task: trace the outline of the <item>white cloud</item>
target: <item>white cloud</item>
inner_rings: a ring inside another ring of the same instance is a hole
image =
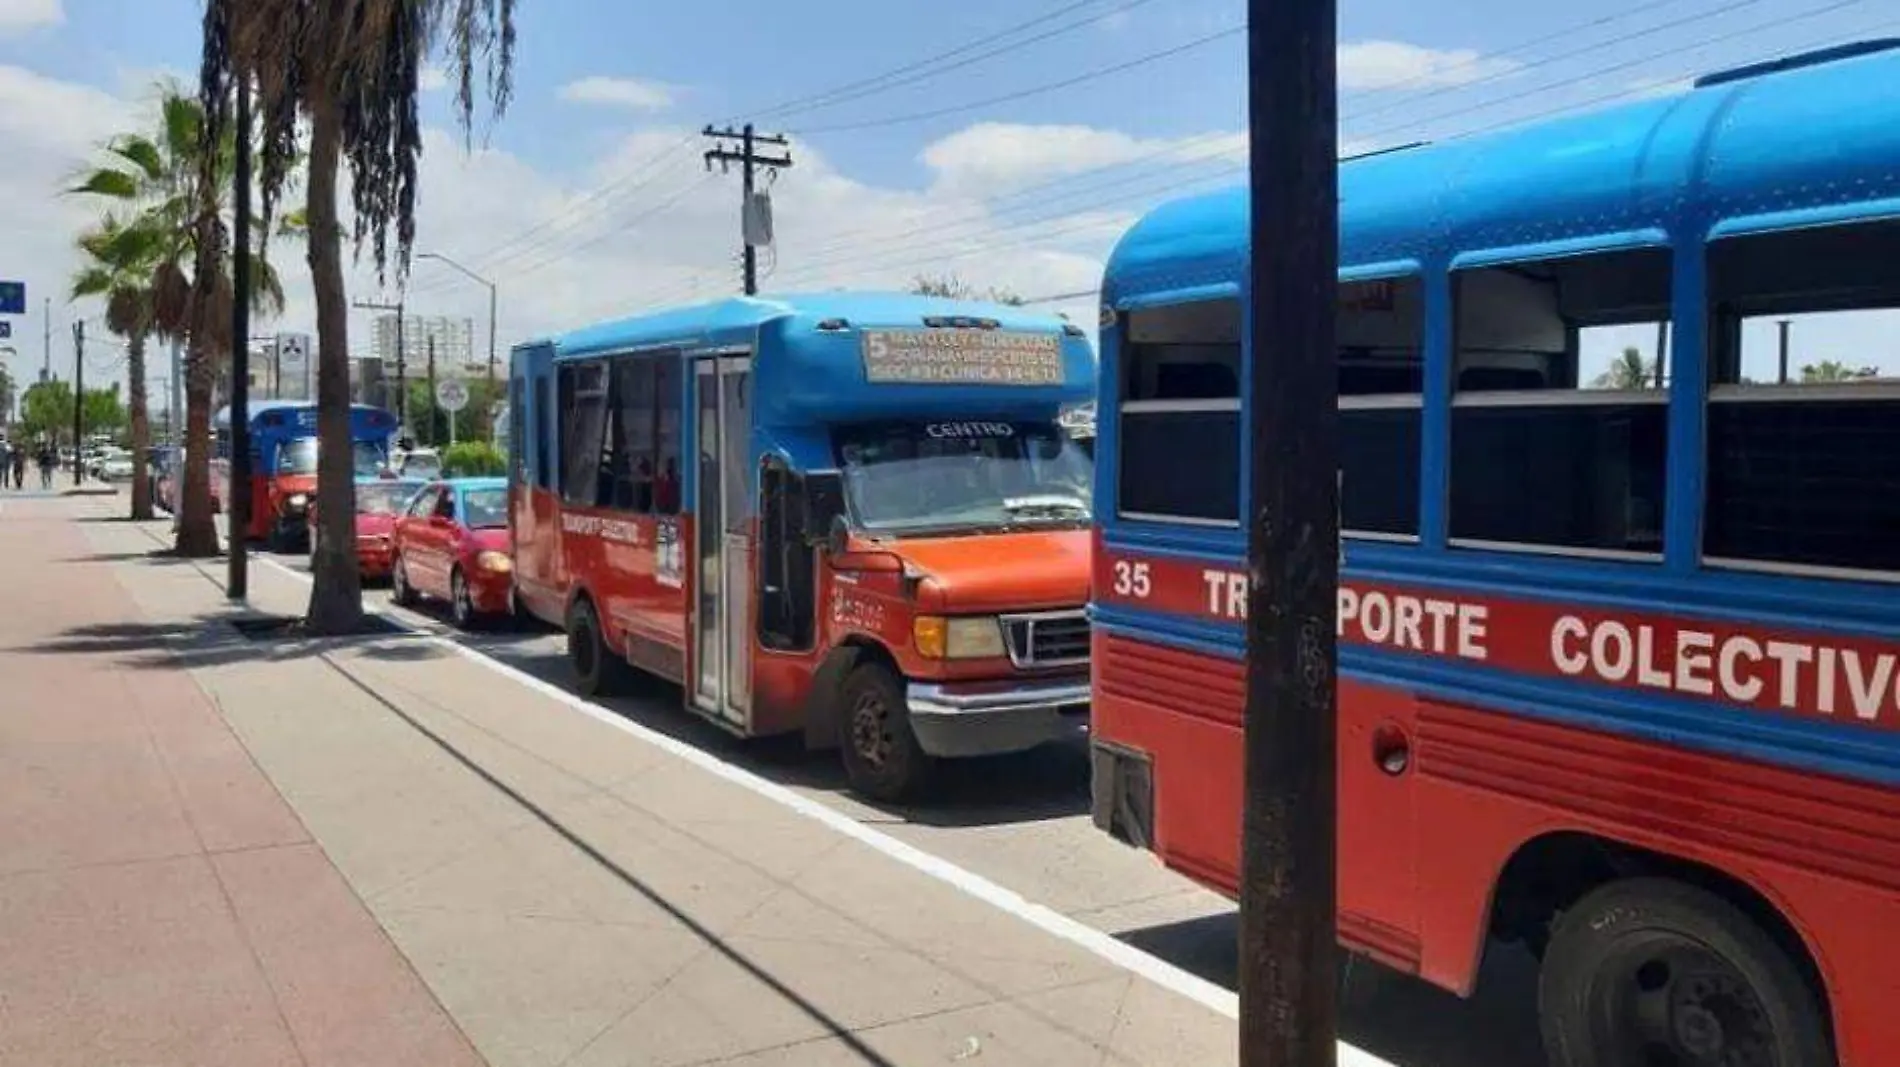
[[[1521,65],[1512,60],[1487,56],[1474,50],[1437,50],[1401,42],[1372,40],[1342,45],[1338,51],[1338,83],[1342,90],[1421,89],[1462,85],[1491,78],[1517,70]]]
[[[981,122],[930,144],[920,158],[935,174],[935,190],[947,194],[975,192],[993,195],[1004,190],[1120,164],[1185,165],[1242,162],[1246,159],[1246,134],[1221,132],[1171,139],[1140,139],[1118,131],[1078,125],[1052,126]]]
[[[559,92],[561,99],[571,102],[603,105],[641,111],[660,111],[670,107],[674,100],[674,93],[671,87],[657,82],[640,79],[602,76],[585,77],[567,84]]]
[[[61,0],[0,0],[0,36],[6,36],[35,29],[59,25],[65,20]]]
[[[448,86],[448,79],[445,71],[439,65],[431,64],[425,64],[418,74],[418,83],[419,89],[425,92],[438,91]]]

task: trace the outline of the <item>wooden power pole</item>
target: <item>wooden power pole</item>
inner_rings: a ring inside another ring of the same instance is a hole
[[[248,539],[253,507],[249,385],[251,232],[252,131],[249,74],[239,73],[235,79],[235,152],[233,182],[232,271],[234,294],[232,313],[232,375],[230,405],[230,444],[227,531],[227,599],[244,602],[248,596]]]
[[[1241,1067],[1333,1067],[1337,1056],[1335,903],[1336,881],[1336,602],[1339,565],[1335,321],[1337,301],[1336,0],[1249,0],[1248,55],[1251,175],[1251,375],[1247,389],[1251,446],[1248,613],[1239,982]]]
[[[742,176],[742,212],[751,212],[755,188],[755,171],[762,166],[772,173],[793,166],[787,139],[781,135],[762,135],[756,133],[753,125],[749,123],[737,132],[729,127],[721,131],[707,125],[702,135],[713,140],[716,146],[703,154],[708,169],[716,162],[728,169],[732,163],[740,163]],[[748,234],[743,234],[744,293],[749,296],[757,293],[757,262],[756,249]],[[778,156],[761,156],[754,150],[759,143],[786,149]],[[738,141],[741,149],[734,151],[726,145],[732,141]]]

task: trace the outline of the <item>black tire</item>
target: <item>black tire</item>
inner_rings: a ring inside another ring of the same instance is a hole
[[[1555,924],[1539,978],[1540,1023],[1551,1067],[1623,1067],[1653,1063],[1746,1063],[1777,1067],[1827,1067],[1836,1063],[1821,1002],[1795,960],[1742,911],[1712,893],[1670,879],[1644,878],[1616,882],[1593,891],[1564,913]]]
[[[568,656],[577,693],[588,698],[610,697],[626,693],[632,687],[633,669],[619,653],[606,644],[603,631],[592,602],[584,597],[577,598],[569,610],[566,622]]]
[[[903,686],[891,670],[879,663],[861,663],[848,673],[838,689],[839,708],[837,716],[841,752],[851,789],[870,799],[886,802],[911,801],[925,792],[935,773],[935,760],[921,749],[910,723]]]
[[[413,607],[418,601],[418,596],[406,578],[404,570],[404,561],[399,553],[392,558],[390,579],[391,585],[391,601],[400,607]]]
[[[451,620],[457,628],[466,631],[473,631],[480,628],[483,620],[474,607],[467,585],[466,579],[461,569],[457,567],[451,571]]]

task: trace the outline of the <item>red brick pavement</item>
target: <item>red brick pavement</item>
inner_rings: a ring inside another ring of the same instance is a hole
[[[256,765],[191,676],[170,661],[113,573],[122,562],[96,555],[78,518],[97,505],[0,497],[0,1065],[27,1067],[138,1065],[478,1065],[481,1060]]]

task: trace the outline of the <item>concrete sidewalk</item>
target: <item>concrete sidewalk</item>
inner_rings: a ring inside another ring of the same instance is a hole
[[[110,511],[110,501],[65,500],[0,506],[0,583],[13,607],[0,614],[1,804],[33,814],[0,830],[0,1063],[304,1063],[557,1065],[816,1064],[1193,1064],[1233,1063],[1234,1024],[1218,998],[1116,953],[871,835],[839,828],[705,760],[617,727],[611,717],[415,634],[345,641],[248,640],[226,623],[221,560],[198,564],[150,558],[163,527],[73,520]],[[253,607],[296,615],[308,587],[262,564],[252,571]],[[175,888],[138,867],[169,863],[191,865],[198,882]],[[209,902],[158,906],[197,888]]]

